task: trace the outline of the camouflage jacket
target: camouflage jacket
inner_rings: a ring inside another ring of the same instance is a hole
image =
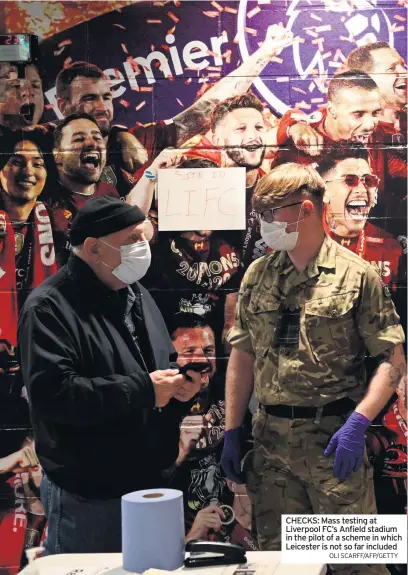
[[[275,252],[256,260],[248,269],[241,284],[236,312],[235,326],[228,332],[227,339],[232,346],[255,356],[254,374],[256,395],[261,403],[291,405],[320,406],[340,398],[348,396],[357,401],[362,397],[366,382],[364,360],[367,350],[373,357],[396,345],[404,342],[404,334],[388,288],[382,284],[377,271],[368,263],[326,236],[320,251],[303,272],[297,272],[286,252]]]

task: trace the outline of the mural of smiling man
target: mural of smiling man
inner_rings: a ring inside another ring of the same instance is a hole
[[[363,145],[354,144],[353,146],[337,146],[330,149],[327,154],[323,154],[324,159],[320,162],[318,170],[326,184],[324,224],[328,234],[339,243],[371,263],[380,273],[384,282],[395,290],[401,280],[402,268],[402,250],[398,240],[386,231],[368,221],[371,209],[375,205],[379,181],[377,177],[373,174],[369,164],[369,153]]]

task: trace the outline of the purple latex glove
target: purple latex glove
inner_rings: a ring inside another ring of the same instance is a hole
[[[225,431],[224,436],[224,443],[221,458],[221,465],[227,477],[238,484],[243,484],[244,482],[243,474],[241,472],[241,458],[240,435],[240,428],[236,428],[231,430]]]
[[[327,457],[336,449],[333,471],[334,476],[343,481],[350,475],[352,471],[357,471],[362,464],[365,446],[365,432],[371,423],[365,416],[354,411],[350,416],[345,423],[332,437],[324,453]]]

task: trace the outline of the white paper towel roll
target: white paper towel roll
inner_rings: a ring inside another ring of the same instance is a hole
[[[122,497],[122,541],[123,569],[132,572],[141,573],[150,568],[169,570],[174,570],[180,567],[184,561],[185,536],[183,502],[183,495],[181,491],[169,489],[157,489],[133,492]]]

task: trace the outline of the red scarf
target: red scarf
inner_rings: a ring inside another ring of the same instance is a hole
[[[7,340],[11,346],[15,347],[17,343],[18,301],[16,283],[15,254],[15,234],[8,215],[4,210],[0,210],[0,224],[5,221],[6,231],[4,237],[0,237],[0,307],[1,311],[0,322],[0,339]],[[57,271],[57,266],[55,262],[55,252],[50,219],[45,205],[39,202],[34,206],[29,219],[33,227],[31,259],[29,263],[30,290],[32,290]],[[22,249],[28,249],[27,245]]]

